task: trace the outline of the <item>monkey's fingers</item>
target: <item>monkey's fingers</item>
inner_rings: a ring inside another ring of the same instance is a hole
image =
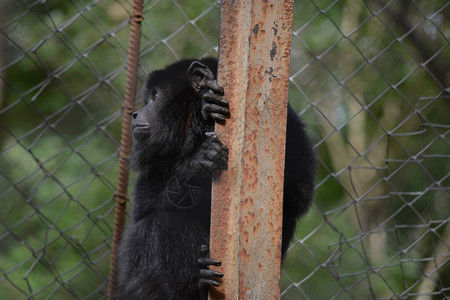
[[[228,108],[229,106],[229,102],[225,99],[215,94],[207,93],[203,95],[203,97],[204,101],[208,103],[215,104]]]
[[[205,279],[222,278],[224,276],[223,273],[214,270],[204,269],[200,269],[200,273],[201,277]]]
[[[203,105],[202,109],[206,111],[209,114],[215,113],[220,114],[227,118],[231,117],[230,116],[230,111],[228,108],[220,106],[216,104],[213,104],[207,103]]]
[[[218,281],[210,279],[206,279],[202,278],[199,281],[199,287],[202,288],[207,287],[212,285],[217,287],[221,285],[220,284]]]
[[[200,250],[200,257],[208,257],[209,253],[209,249],[207,245],[201,245]]]
[[[217,136],[216,132],[212,131],[213,132],[205,132],[205,137],[206,137],[208,141],[206,142],[211,143],[213,143],[217,145],[218,145],[217,150],[223,151],[221,150],[228,151],[228,147],[222,143],[218,136]]]
[[[222,143],[217,137],[218,136],[215,136],[210,139],[209,149],[205,153],[205,155],[208,160],[216,162],[217,165],[219,170],[225,170],[227,169],[228,157],[229,150],[227,146]]]
[[[227,170],[228,168],[228,158],[229,157],[226,156],[222,157],[219,165],[220,170]]]
[[[228,108],[226,108],[213,104],[205,104],[202,108],[202,115],[205,120],[213,119],[216,123],[218,123],[222,125],[225,124],[226,118],[230,118],[230,112]]]
[[[206,160],[214,162],[216,159],[220,157],[219,151],[216,149],[208,149],[210,150],[206,150],[204,154],[206,158]]]
[[[215,163],[209,160],[203,159],[205,160],[200,161],[200,165],[208,174],[211,173],[210,175],[213,175],[213,171],[215,171],[215,167],[214,169]]]
[[[210,153],[209,156],[207,156],[208,159],[213,162],[213,164],[207,166],[209,167],[213,170],[219,170],[219,171],[228,169],[227,168],[228,160],[228,152],[218,152],[214,153]]]
[[[224,91],[223,87],[222,87],[218,85],[216,80],[208,80],[206,83],[207,87],[211,89],[214,93],[222,96],[224,95]]]
[[[226,122],[226,120],[224,116],[220,114],[215,113],[211,113],[210,115],[213,120],[217,123],[221,125],[224,125]]]
[[[207,152],[215,153],[215,154],[223,152],[227,153],[228,152],[228,148],[216,137],[212,137],[207,140],[208,145],[204,147]],[[209,155],[208,155],[209,157],[211,156]]]
[[[206,267],[211,265],[216,266],[221,266],[221,261],[216,260],[208,257],[200,257],[197,261],[197,263],[201,266]]]

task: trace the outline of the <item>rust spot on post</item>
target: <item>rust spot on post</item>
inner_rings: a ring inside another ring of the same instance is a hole
[[[217,134],[230,149],[228,169],[213,186],[211,226],[211,256],[222,261],[222,266],[217,269],[225,274],[220,288],[210,288],[210,299],[278,299],[280,295],[279,285],[281,252],[281,237],[285,139],[289,66],[289,56],[292,16],[293,0],[256,0],[250,1],[223,1],[221,13],[221,31],[219,63],[219,82],[225,89],[225,97],[230,101],[231,117],[225,126],[216,126]]]

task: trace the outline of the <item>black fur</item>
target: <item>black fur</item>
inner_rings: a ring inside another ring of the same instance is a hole
[[[136,182],[132,218],[121,245],[119,259],[119,299],[201,299],[206,297],[206,286],[217,283],[222,274],[209,270],[207,266],[221,263],[207,257],[207,247],[209,238],[211,182],[227,165],[227,149],[213,132],[214,122],[223,124],[229,115],[228,104],[222,97],[223,89],[219,87],[213,77],[217,72],[217,60],[208,57],[193,64],[194,60],[183,60],[150,74],[143,91],[145,107],[133,114],[133,133],[135,140],[132,158],[132,166],[139,174]],[[293,110],[289,107],[287,125],[286,168],[285,172],[282,249],[283,256],[293,235],[297,218],[306,212],[312,201],[314,181],[315,160],[311,146],[302,124]]]

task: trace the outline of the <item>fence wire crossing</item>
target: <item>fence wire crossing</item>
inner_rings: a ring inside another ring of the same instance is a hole
[[[449,177],[450,75],[450,1],[380,1],[307,0],[295,2],[291,54],[289,101],[304,121],[315,146],[319,163],[314,207],[298,224],[295,239],[283,264],[281,286],[281,299],[441,299],[450,297],[450,225]],[[0,299],[106,299],[110,260],[122,112],[125,90],[131,0],[96,0],[44,1],[23,0],[0,2],[0,212]],[[217,56],[220,6],[219,1],[144,0],[138,76],[140,85],[150,71],[182,58]]]

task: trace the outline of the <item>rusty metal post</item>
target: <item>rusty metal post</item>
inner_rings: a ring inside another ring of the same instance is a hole
[[[221,12],[221,31],[219,57],[219,82],[225,89],[225,97],[230,101],[231,117],[226,126],[216,126],[216,131],[222,140],[230,149],[228,169],[213,186],[211,226],[211,257],[222,260],[222,266],[217,269],[225,274],[220,288],[210,288],[210,299],[278,299],[280,295],[279,281],[280,273],[284,162],[290,44],[292,25],[293,0],[238,0],[236,1],[223,1]]]
[[[131,24],[129,46],[127,68],[127,81],[123,111],[120,152],[119,161],[119,172],[117,190],[115,197],[115,201],[116,199],[113,239],[111,253],[111,260],[108,287],[108,299],[115,299],[117,288],[117,254],[123,230],[125,219],[127,196],[127,191],[129,172],[129,165],[128,161],[131,151],[131,115],[134,110],[134,102],[136,91],[137,71],[139,55],[140,35],[140,25],[143,19],[142,10],[143,0],[134,0],[133,5],[133,10],[129,20]]]

